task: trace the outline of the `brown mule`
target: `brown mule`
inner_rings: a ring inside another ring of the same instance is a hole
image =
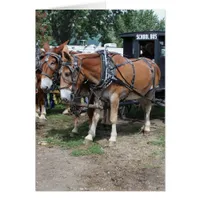
[[[45,52],[44,57],[41,62],[42,62],[42,66],[41,87],[44,91],[48,91],[51,87],[53,85],[53,81],[52,80],[54,75],[59,72],[59,70],[61,66],[62,61],[60,56],[62,51],[66,46],[69,40],[68,40],[62,44],[58,47],[51,49],[48,43],[45,43],[43,49],[44,47]],[[74,127],[73,132],[75,133],[77,132],[78,118],[77,116],[74,121]],[[72,52],[74,51],[69,52],[67,47],[67,49],[64,50],[68,53],[67,54],[75,54],[78,52]],[[92,114],[90,109],[88,112],[89,117],[90,119],[93,117],[90,117]],[[62,95],[62,91],[61,89],[61,93]],[[65,86],[66,87],[69,85]],[[62,85],[61,86],[62,88]]]
[[[61,99],[66,101],[68,98],[68,91],[71,91],[72,87],[72,82],[70,81],[68,81],[68,72],[67,74],[68,66],[67,68],[68,63],[74,62],[73,61],[73,55],[78,54],[78,52],[73,51],[69,51],[69,50],[66,44],[62,51],[62,66],[59,73],[60,75],[60,91]],[[79,113],[75,115],[74,123],[74,127],[72,130],[71,136],[73,136],[74,133],[78,133],[78,125],[79,121],[80,113]],[[84,84],[80,93],[80,97],[88,97],[89,95],[89,88],[87,84]],[[94,109],[88,107],[87,112],[89,119],[89,126],[90,124],[91,126]],[[76,99],[76,103],[81,103],[81,98]],[[70,107],[68,103],[66,110],[70,110]],[[95,98],[91,98],[89,103],[93,103],[93,99]]]
[[[44,51],[40,49],[40,58],[36,59],[37,60],[36,62],[37,68],[40,70],[36,70],[36,117],[38,117],[41,119],[45,119],[46,121],[46,117],[45,98],[45,93],[43,92],[47,92],[50,88],[52,86],[48,87],[48,83],[54,84],[52,80],[54,72],[59,68],[60,64],[60,58],[58,54],[60,53],[64,46],[68,41],[65,42],[58,47],[57,47],[50,49],[50,47],[48,43],[45,43],[43,47]],[[38,60],[39,62],[38,64],[37,62]],[[45,84],[46,82],[47,84],[47,85]]]
[[[68,42],[68,41],[65,42],[59,46],[51,49],[48,43],[45,43],[43,49],[44,47],[45,53],[43,58],[41,61],[42,74],[41,79],[41,89],[43,89],[45,91],[49,91],[51,87],[53,84],[53,79],[55,74],[58,73],[59,69],[61,66],[61,52],[64,47]]]
[[[36,118],[43,119],[47,120],[46,119],[46,115],[45,100],[45,94],[41,88],[40,89],[41,79],[41,68],[40,63],[41,59],[44,55],[44,51],[41,49],[39,49],[39,45],[37,50],[36,48],[36,69],[35,80],[36,96]]]
[[[116,126],[117,122],[118,109],[120,100],[131,100],[138,99],[143,107],[145,114],[145,122],[142,128],[143,132],[150,132],[150,115],[152,104],[152,100],[154,96],[155,88],[158,86],[160,78],[160,69],[155,63],[150,60],[145,58],[139,59],[132,59],[133,63],[128,60],[124,57],[118,54],[114,54],[108,58],[114,62],[115,68],[114,78],[109,84],[105,85],[106,80],[102,81],[102,71],[104,70],[100,56],[100,54],[96,53],[90,54],[79,54],[75,55],[76,60],[71,63],[68,68],[65,72],[68,77],[68,81],[73,83],[72,88],[74,94],[78,93],[84,81],[87,80],[91,83],[96,95],[95,102],[96,105],[100,105],[104,101],[110,103],[110,120],[112,127],[111,136],[109,140],[111,145],[116,142],[117,134]],[[95,109],[90,129],[85,139],[91,141],[92,141],[96,134],[96,130],[97,124],[100,118],[100,109]],[[69,90],[68,97],[70,101],[71,95]]]

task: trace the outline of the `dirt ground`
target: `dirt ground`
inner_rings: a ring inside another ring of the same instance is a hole
[[[100,125],[98,126],[97,133],[97,138],[94,142],[102,148],[104,154],[93,154],[80,156],[76,157],[71,154],[72,150],[77,147],[71,148],[62,148],[58,145],[41,145],[41,141],[45,138],[47,138],[51,130],[64,132],[67,126],[64,122],[71,120],[70,123],[73,124],[72,117],[57,115],[61,116],[63,120],[61,124],[58,118],[54,119],[57,113],[53,113],[44,124],[38,126],[36,130],[36,191],[165,191],[165,143],[164,145],[165,130],[164,117],[153,116],[151,121],[152,127],[151,134],[147,135],[138,134],[139,129],[142,125],[142,119],[134,119],[120,120],[117,127],[118,133],[117,144],[113,147],[108,147],[108,141],[110,132],[110,128]],[[87,131],[81,131],[83,136],[87,136]],[[88,120],[86,116],[82,116],[82,121]]]

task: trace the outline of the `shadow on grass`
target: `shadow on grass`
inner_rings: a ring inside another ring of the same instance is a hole
[[[141,108],[134,105],[131,108],[131,109],[126,115],[127,118],[137,119],[140,120],[144,120],[144,113],[142,109]],[[165,120],[165,108],[163,107],[153,106],[151,112],[150,117],[151,121],[152,119],[156,119]]]
[[[71,126],[67,128],[57,129],[51,129],[48,131],[45,139],[48,143],[65,147],[71,148],[82,145],[84,141],[84,139],[87,135],[88,134],[89,126],[88,122],[85,122],[80,125],[78,129],[78,133],[71,136],[72,129],[73,127]],[[141,128],[141,124],[139,123],[132,123],[128,125],[127,124],[119,124],[117,127],[119,135],[129,135],[136,134],[138,133],[140,128]],[[99,123],[97,127],[96,136],[94,139],[94,143],[102,139],[107,139],[107,141],[110,137],[111,129],[111,125],[106,125]]]
[[[65,105],[60,105],[48,111],[48,115],[50,119],[52,124],[55,124],[57,128],[53,128],[47,131],[47,134],[45,140],[49,143],[69,148],[73,148],[73,147],[82,145],[85,137],[87,136],[89,129],[89,125],[87,121],[79,125],[78,130],[78,134],[74,134],[72,138],[71,134],[73,127],[73,120],[72,116],[62,115],[62,111],[65,109]],[[142,110],[132,106],[132,107],[129,113],[127,113],[127,119],[123,120],[119,120],[117,126],[118,135],[120,136],[137,134],[140,130],[143,125],[144,119],[144,114]],[[111,125],[105,125],[100,122],[97,127],[96,136],[93,142],[103,139],[109,139],[111,131]],[[151,114],[151,119],[159,119],[163,120],[165,117],[165,109],[158,107],[153,107]],[[66,126],[68,127],[63,127],[63,125]]]
[[[48,131],[48,137],[53,137],[58,139],[62,139],[63,141],[67,141],[81,139],[85,136],[86,136],[88,129],[88,122],[86,122],[82,123],[79,127],[78,131],[79,133],[73,135],[75,136],[71,137],[70,135],[72,132],[73,127],[71,126],[67,128],[57,129],[52,129]]]
[[[62,104],[59,104],[57,105],[53,108],[51,108],[53,109],[47,108],[47,115],[49,116],[58,114],[62,114],[62,112],[66,109],[66,105]]]

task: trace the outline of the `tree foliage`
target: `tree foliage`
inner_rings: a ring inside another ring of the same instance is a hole
[[[118,45],[122,43],[122,39],[119,38],[119,34],[127,32],[149,31],[164,31],[165,29],[165,21],[163,18],[160,22],[158,18],[158,17],[154,12],[153,10],[125,10],[121,15],[117,16],[113,27],[115,38],[113,38]]]
[[[43,41],[48,40],[55,41],[59,44],[69,39],[70,40],[75,39],[74,44],[79,40],[91,38],[95,37],[99,37],[99,41],[103,43],[114,42],[121,46],[122,42],[121,37],[120,39],[119,34],[126,32],[142,31],[161,30],[165,30],[165,19],[159,21],[158,17],[153,10],[50,10],[46,11],[36,11],[36,38]]]
[[[53,40],[52,33],[52,28],[50,20],[48,14],[48,12],[44,10],[36,10],[36,40],[40,40],[41,42],[41,46],[44,42],[48,41],[52,41]]]
[[[113,26],[114,17],[119,14],[121,13],[121,11],[99,10],[65,10],[61,11],[57,10],[58,11],[50,11],[50,15],[52,27],[53,33],[52,31],[53,36],[58,43],[60,43],[66,40],[66,39],[70,39],[74,38],[77,40],[86,39],[94,37],[101,35],[100,41],[104,42],[107,39],[111,39],[108,37],[109,27]]]

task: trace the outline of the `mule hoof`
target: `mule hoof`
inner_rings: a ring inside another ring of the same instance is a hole
[[[45,116],[46,115],[42,115],[38,118],[42,120],[47,120]]]
[[[36,118],[39,118],[39,114],[37,112],[35,115]]]
[[[74,134],[78,134],[78,130],[77,129],[73,129],[72,132]]]
[[[87,139],[85,139],[83,143],[83,144],[88,145],[92,143],[94,141]]]
[[[142,131],[143,135],[149,135],[150,133],[150,131],[146,131],[144,130]]]
[[[45,146],[47,146],[49,144],[45,141],[40,141],[39,143],[38,141],[38,145]]]
[[[65,110],[64,110],[62,114],[64,115],[68,115],[69,114],[69,110],[67,109]]]
[[[111,147],[116,146],[116,142],[114,141],[109,141],[109,147]]]

